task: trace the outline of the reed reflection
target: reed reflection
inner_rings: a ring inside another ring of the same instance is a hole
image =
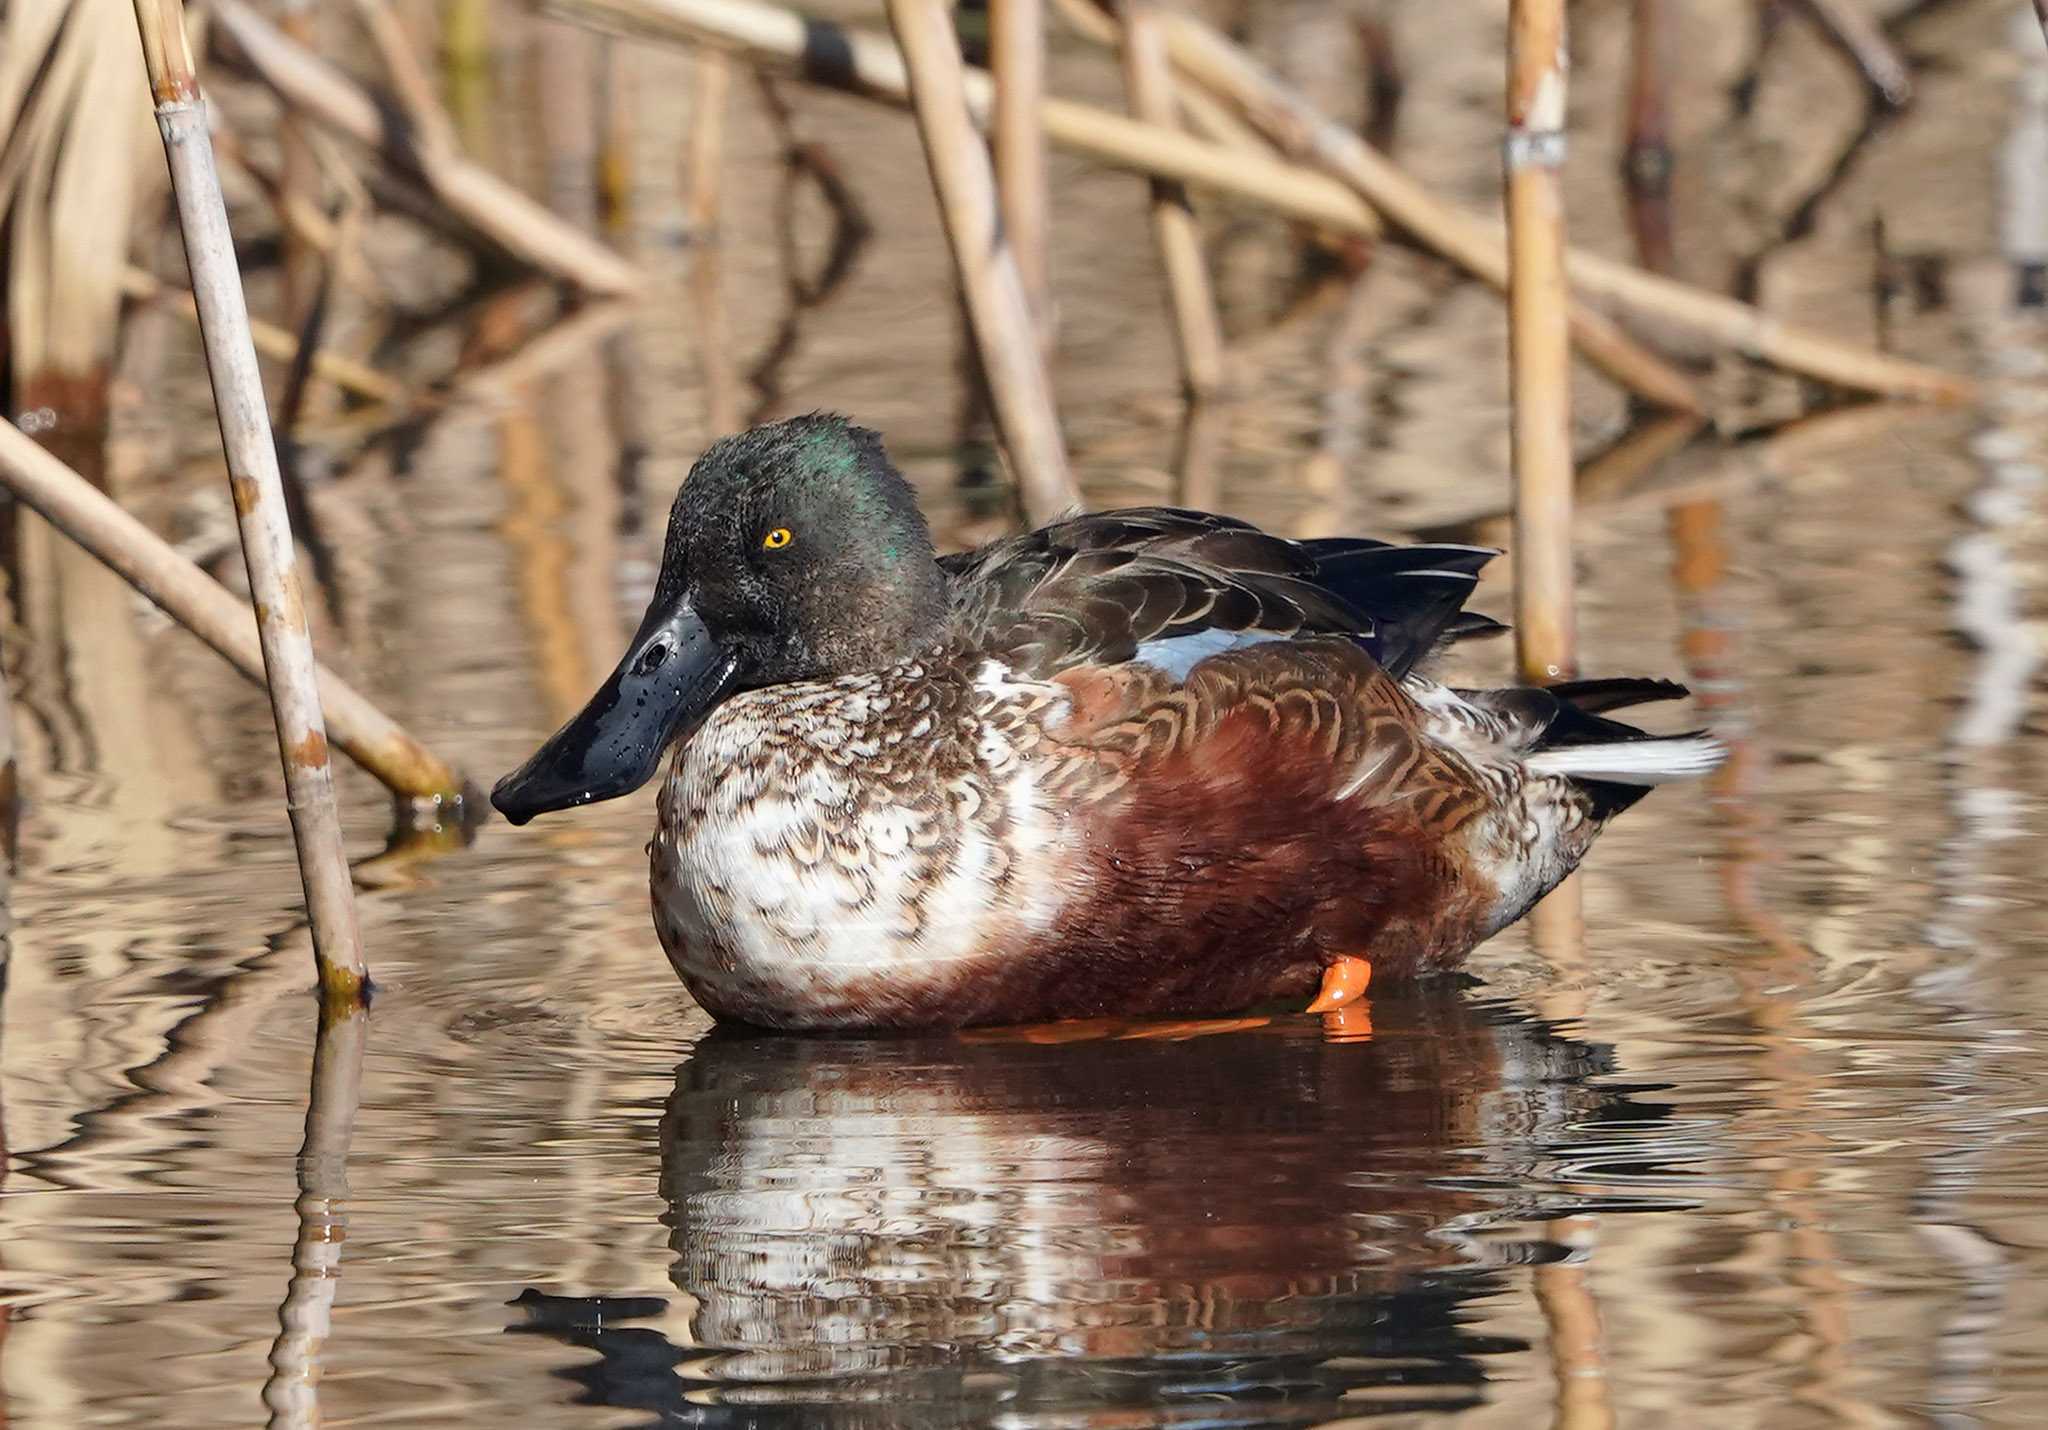
[[[319,1389],[322,1349],[330,1334],[347,1226],[347,1156],[359,1102],[369,1014],[361,1006],[345,1010],[323,1006],[313,1061],[305,1135],[297,1166],[300,1193],[295,1204],[299,1222],[288,1292],[278,1311],[279,1328],[268,1359],[272,1371],[261,1392],[272,1430],[321,1424]]]
[[[1441,989],[1375,1000],[1369,1036],[1331,1040],[1314,1020],[1287,1018],[1232,1035],[1042,1043],[1011,1038],[866,1040],[712,1033],[681,1068],[661,1126],[662,1180],[680,1303],[522,1294],[527,1327],[599,1352],[599,1362],[571,1371],[591,1402],[663,1412],[664,1423],[716,1423],[778,1405],[843,1424],[914,1413],[919,1423],[980,1422],[991,1412],[1093,1425],[1143,1409],[1143,1423],[1230,1424],[1467,1405],[1483,1399],[1497,1358],[1523,1353],[1526,1342],[1473,1327],[1479,1304],[1519,1289],[1512,1269],[1561,1254],[1532,1223],[1575,1212],[1642,1204],[1647,1139],[1665,1109],[1593,1080],[1612,1071],[1610,1050],[1566,1038],[1520,1011]]]

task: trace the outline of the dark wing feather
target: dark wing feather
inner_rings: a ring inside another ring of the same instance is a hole
[[[1686,686],[1670,680],[1642,677],[1616,677],[1562,682],[1546,687],[1550,692],[1584,712],[1598,714],[1643,704],[1680,699],[1690,694]]]
[[[1498,629],[1496,622],[1461,610],[1491,550],[1451,545],[1396,546],[1360,538],[1286,541],[1232,517],[1154,506],[1078,516],[941,560],[952,586],[956,626],[963,640],[1035,676],[1047,677],[1080,664],[1121,664],[1137,657],[1141,645],[1210,632],[1257,632],[1272,636],[1343,635],[1355,640],[1398,678],[1443,642]]]

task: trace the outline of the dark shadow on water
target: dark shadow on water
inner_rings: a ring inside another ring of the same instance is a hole
[[[1368,1038],[1329,1042],[1317,1020],[1289,1018],[1229,1036],[1039,1043],[712,1034],[679,1069],[661,1128],[662,1184],[680,1299],[521,1294],[519,1326],[597,1353],[568,1372],[585,1403],[647,1411],[655,1424],[976,1424],[996,1413],[1037,1423],[1253,1424],[1474,1405],[1507,1359],[1527,1360],[1527,1342],[1479,1328],[1490,1303],[1527,1291],[1520,1268],[1565,1254],[1542,1230],[1559,1215],[1674,1205],[1668,1163],[1679,1150],[1665,1107],[1614,1081],[1611,1049],[1571,1039],[1516,1009],[1449,989],[1376,998]]]

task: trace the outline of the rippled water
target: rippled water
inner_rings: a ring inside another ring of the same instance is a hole
[[[477,838],[439,859],[392,847],[375,787],[343,774],[378,996],[368,1027],[317,1028],[267,715],[259,699],[33,523],[5,642],[28,796],[0,1045],[0,1412],[28,1426],[288,1423],[1221,1425],[1457,1417],[1466,1424],[2048,1424],[2048,907],[2039,875],[2047,778],[2035,668],[2048,557],[2039,322],[2009,308],[2026,235],[2002,219],[1994,152],[2026,120],[2048,65],[2018,3],[1875,4],[1917,67],[1913,110],[1866,134],[1856,80],[1801,20],[1782,23],[1760,60],[1708,0],[1689,7],[1679,140],[1681,268],[1720,287],[1742,270],[1783,314],[1995,379],[1983,414],[1864,409],[1797,422],[1813,394],[1727,363],[1714,372],[1719,436],[1637,430],[1597,380],[1580,381],[1579,446],[1622,491],[1586,509],[1582,568],[1587,669],[1684,675],[1739,756],[1710,787],[1663,790],[1609,831],[1579,882],[1584,903],[1482,948],[1463,986],[1384,991],[1340,1026],[1289,1014],[1225,1032],[1098,1027],[1089,1038],[773,1039],[714,1029],[677,988],[647,926],[644,797]],[[486,781],[521,758],[608,669],[647,584],[654,515],[706,435],[699,298],[672,182],[686,60],[639,54],[636,240],[660,283],[625,331],[646,369],[622,390],[612,345],[462,402],[419,434],[352,461],[317,496],[337,563],[322,645],[425,738]],[[1299,296],[1286,234],[1229,210],[1207,211],[1245,388],[1222,418],[1213,501],[1291,532],[1491,530],[1506,443],[1499,305],[1419,258],[1386,249],[1354,292]],[[786,340],[776,412],[836,405],[883,427],[952,542],[998,530],[1002,502],[962,486],[958,324],[910,126],[852,102],[788,89],[799,137],[826,141],[875,231],[839,292],[790,318],[778,229],[791,211],[809,264],[830,227],[805,188],[782,210],[775,132],[744,83],[735,89],[723,298],[738,375]],[[1170,347],[1132,181],[1061,161],[1057,239],[1063,409],[1094,501],[1167,498],[1179,436]],[[1479,203],[1492,189],[1499,6],[1388,7],[1409,82],[1393,149],[1448,193]],[[188,405],[124,406],[113,477],[135,507],[202,553],[224,528],[187,335],[144,331]],[[1626,252],[1611,176],[1627,8],[1581,5],[1573,221],[1587,241]],[[448,266],[391,228],[385,271],[427,294]],[[638,492],[616,485],[620,392],[649,445]],[[1078,46],[1061,48],[1062,87],[1113,96],[1115,76]],[[443,372],[476,317],[389,360]],[[521,117],[490,137],[517,170]],[[242,93],[229,110],[260,134],[261,102]],[[1470,674],[1499,679],[1507,652],[1486,649]],[[1616,455],[1663,443],[1630,479]],[[350,451],[335,417],[307,435]]]

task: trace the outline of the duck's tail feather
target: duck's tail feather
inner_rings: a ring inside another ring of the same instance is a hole
[[[1672,736],[1653,736],[1638,732],[1624,740],[1610,743],[1584,744],[1540,750],[1526,758],[1526,767],[1538,774],[1648,788],[1671,781],[1705,775],[1719,766],[1727,755],[1724,745],[1707,731],[1696,731]]]
[[[1598,712],[1686,696],[1687,688],[1675,682],[1643,678],[1619,678],[1561,683],[1538,691],[1523,690],[1518,695],[1548,699],[1554,712],[1524,763],[1530,773],[1570,779],[1591,797],[1594,817],[1603,821],[1627,809],[1658,784],[1707,775],[1727,757],[1724,745],[1706,730],[1659,736],[1610,718]]]

